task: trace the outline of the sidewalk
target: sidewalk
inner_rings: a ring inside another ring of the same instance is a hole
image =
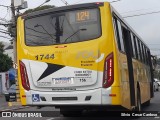
[[[12,111],[22,109],[28,108],[30,106],[24,106],[18,105],[16,106],[10,106],[4,107],[0,107],[0,112],[7,111]]]
[[[5,100],[5,96],[4,95],[0,95],[0,112],[3,111],[11,111],[15,110],[22,109],[29,107],[30,106],[22,106],[20,102],[6,102]]]

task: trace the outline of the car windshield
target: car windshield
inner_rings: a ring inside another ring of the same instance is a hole
[[[15,84],[11,85],[12,86],[8,89],[8,93],[15,93],[16,91],[16,84]]]
[[[11,85],[12,86],[8,89],[13,89],[11,90],[16,89],[16,85],[15,84]]]
[[[40,16],[28,19],[25,20],[25,39],[26,45],[31,46],[40,46],[49,45],[60,44],[69,43],[80,42],[93,39],[100,37],[101,33],[99,9],[95,8],[96,9],[89,9],[79,10],[64,12],[57,13]]]

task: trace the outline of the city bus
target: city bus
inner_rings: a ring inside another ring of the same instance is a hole
[[[100,108],[106,110],[110,110],[112,107],[117,108],[121,107],[130,110],[141,111],[142,104],[150,105],[150,101],[153,96],[153,72],[150,49],[131,27],[124,20],[108,2],[101,2],[99,3],[91,3],[81,4],[59,7],[52,8],[31,13],[25,15],[19,16],[17,23],[17,48],[18,78],[20,93],[21,104],[29,106],[55,106],[56,108],[60,108],[60,112],[64,115],[67,115],[71,113],[77,112],[81,113],[83,110]]]

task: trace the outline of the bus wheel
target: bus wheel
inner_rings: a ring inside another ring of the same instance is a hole
[[[143,104],[145,105],[143,106],[149,106],[150,104],[150,100],[149,100]]]
[[[140,111],[139,112],[142,110],[141,99],[140,90],[138,88],[137,95],[137,102],[136,111]]]

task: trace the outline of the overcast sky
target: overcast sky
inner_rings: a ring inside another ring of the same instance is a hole
[[[111,3],[114,7],[123,17],[128,16],[136,15],[155,12],[159,12],[159,13],[150,14],[146,15],[143,15],[135,17],[130,17],[124,19],[128,22],[128,23],[139,35],[143,40],[150,48],[152,52],[152,54],[157,54],[160,58],[160,0],[122,0],[120,1]],[[0,18],[4,18],[10,21],[11,13],[9,9],[7,13],[7,8],[1,7],[0,8],[0,12],[1,10],[0,17]],[[46,0],[24,0],[28,2],[28,8],[33,8],[38,6],[44,2]],[[70,4],[75,4],[91,2],[96,2],[107,1],[105,0],[65,0]],[[47,4],[58,6],[64,6],[64,3],[60,0],[50,0]],[[11,0],[0,0],[0,5],[8,5],[9,7]],[[4,38],[0,37],[0,41],[4,41],[9,42],[9,40]],[[117,1],[115,0],[108,0],[109,2],[113,1]],[[0,29],[4,29],[4,27],[0,26]],[[4,34],[0,34],[0,35],[7,36]],[[4,22],[2,21],[0,20],[0,22]]]

